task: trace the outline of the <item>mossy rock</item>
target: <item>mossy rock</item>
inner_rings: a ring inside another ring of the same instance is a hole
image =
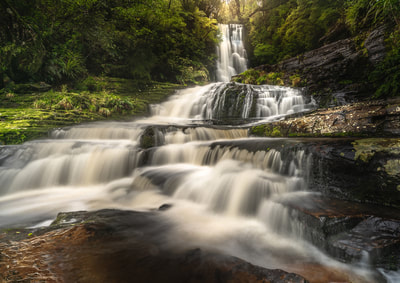
[[[144,149],[147,149],[155,146],[155,132],[152,126],[145,129],[145,130],[140,138],[140,147]]]

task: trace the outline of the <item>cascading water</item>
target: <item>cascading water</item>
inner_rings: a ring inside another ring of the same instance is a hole
[[[247,128],[242,126],[209,126],[209,119],[255,118],[259,120],[303,111],[312,107],[312,103],[306,101],[299,90],[273,86],[255,86],[226,83],[216,83],[211,85],[183,90],[162,105],[153,105],[153,116],[143,120],[127,123],[97,123],[62,129],[54,130],[49,139],[30,142],[20,146],[0,146],[0,227],[46,225],[61,211],[92,210],[107,208],[138,210],[154,210],[164,204],[170,204],[171,208],[159,214],[161,218],[174,224],[175,229],[166,235],[171,245],[181,248],[198,247],[215,250],[242,258],[252,263],[269,268],[278,268],[307,275],[319,269],[335,270],[353,282],[373,282],[376,271],[339,262],[331,258],[307,240],[307,230],[290,203],[306,203],[313,194],[307,191],[307,180],[312,167],[311,156],[306,150],[295,147],[296,141],[285,139],[259,139],[248,137]],[[241,55],[242,50],[240,26],[222,26],[230,36],[233,53]],[[242,57],[223,58],[225,52],[221,57],[221,64],[232,61],[232,66],[238,66]],[[226,78],[234,73],[223,74]],[[150,146],[144,143],[151,139]]]
[[[182,118],[187,119],[203,120],[224,119],[230,120],[233,119],[261,118],[270,120],[286,115],[309,110],[314,107],[314,101],[307,99],[302,95],[301,90],[287,87],[262,85],[262,86],[231,83],[218,83],[183,91],[178,95],[172,97],[170,101],[153,107],[152,113],[158,120],[160,116],[172,119]]]
[[[238,24],[232,24],[228,25],[224,24],[219,24],[218,26],[220,31],[222,35],[222,39],[217,51],[219,56],[217,63],[217,80],[221,82],[230,82],[231,77],[245,71],[247,68],[247,56],[243,41],[243,26]]]

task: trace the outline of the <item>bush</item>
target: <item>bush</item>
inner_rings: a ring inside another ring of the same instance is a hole
[[[390,50],[386,56],[386,57],[371,74],[369,78],[376,87],[376,91],[374,95],[375,98],[385,98],[389,97],[400,96],[400,35],[400,31],[396,31],[389,36],[388,43]]]
[[[254,55],[257,61],[257,62],[265,64],[273,64],[275,63],[278,56],[278,53],[274,46],[270,44],[257,44],[257,45],[254,50]]]

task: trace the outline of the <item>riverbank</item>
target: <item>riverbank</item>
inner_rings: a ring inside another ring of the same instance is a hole
[[[49,131],[54,128],[77,124],[90,121],[109,120],[125,120],[130,119],[134,116],[144,115],[147,113],[149,104],[161,102],[181,86],[177,84],[154,82],[144,85],[138,85],[136,81],[126,79],[107,77],[90,77],[72,89],[65,85],[55,88],[44,84],[40,85],[28,84],[18,85],[12,90],[0,89],[0,144],[19,144],[37,138],[46,137]]]
[[[262,137],[400,137],[400,97],[386,100],[376,100],[353,103],[341,106],[315,110],[310,113],[307,113],[299,117],[292,117],[282,120],[255,126],[250,129],[251,134]]]

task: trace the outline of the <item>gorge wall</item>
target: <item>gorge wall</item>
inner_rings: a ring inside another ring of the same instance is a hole
[[[372,88],[366,79],[369,73],[385,56],[386,52],[384,39],[385,33],[385,27],[380,27],[371,32],[366,39],[363,44],[356,43],[356,39],[345,39],[334,42],[292,58],[282,61],[275,65],[263,65],[256,67],[246,74],[240,74],[232,79],[237,82],[256,83],[271,83],[271,81],[261,82],[259,77],[268,74],[275,73],[279,80],[274,83],[295,86],[306,87],[308,95],[312,95],[320,106],[336,106],[365,99],[367,97],[373,95]],[[249,76],[257,76],[254,78],[249,78]]]

